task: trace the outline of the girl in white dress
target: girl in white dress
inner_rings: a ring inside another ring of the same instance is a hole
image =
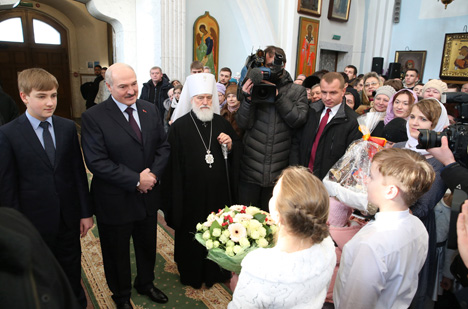
[[[273,219],[277,222],[279,227],[277,243],[273,248],[254,250],[245,257],[242,263],[242,270],[229,308],[322,308],[336,262],[335,247],[329,235],[327,223],[329,207],[329,199],[327,191],[320,180],[303,167],[288,167],[282,174],[273,191],[273,195],[269,203],[269,208]]]

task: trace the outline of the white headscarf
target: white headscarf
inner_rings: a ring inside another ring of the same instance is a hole
[[[195,96],[201,94],[212,94],[212,106],[213,112],[219,115],[220,113],[219,101],[217,91],[216,82],[213,74],[209,73],[197,73],[199,74],[194,74],[187,77],[183,87],[182,92],[180,96],[179,102],[176,107],[171,118],[173,122],[190,112],[192,108],[191,99]]]
[[[444,128],[450,124],[446,109],[444,105],[441,102],[434,98],[429,98],[432,100],[436,101],[440,106],[442,110],[441,114],[433,131],[438,132],[442,132]],[[405,146],[405,148],[412,150],[421,154],[421,155],[425,155],[430,154],[424,149],[417,149],[416,147],[418,144],[418,140],[410,135],[409,122],[407,120],[406,127],[408,139],[408,140]],[[417,102],[413,106],[417,106]]]

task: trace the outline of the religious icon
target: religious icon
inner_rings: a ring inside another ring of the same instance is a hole
[[[296,75],[303,74],[307,76],[312,75],[315,71],[316,60],[317,54],[317,45],[318,39],[319,21],[303,17],[300,17],[299,28],[298,48],[296,70]]]
[[[460,80],[465,81],[468,74],[468,33],[451,33],[449,34],[445,34],[445,38],[440,74],[440,79]]]
[[[426,51],[395,51],[395,62],[400,63],[401,65],[401,78],[404,79],[407,69],[417,69],[419,73],[419,79],[423,81],[423,77],[426,57]]]
[[[219,27],[216,19],[209,15],[209,12],[205,12],[205,14],[201,16],[194,22],[194,61],[198,60],[205,66],[209,67],[217,79],[219,44]]]

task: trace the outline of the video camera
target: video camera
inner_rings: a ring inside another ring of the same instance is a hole
[[[417,149],[427,149],[441,146],[441,138],[446,135],[449,147],[453,154],[456,161],[462,165],[468,166],[468,94],[461,92],[451,92],[449,93],[443,93],[441,100],[446,106],[450,104],[455,104],[455,108],[458,113],[457,117],[458,123],[449,126],[441,132],[436,132],[429,130],[420,129],[420,134],[418,137]],[[446,246],[450,249],[457,249],[457,240],[456,223],[458,216],[461,211],[461,206],[468,197],[467,193],[461,190],[461,186],[459,185],[455,188],[452,202],[450,220],[449,233]]]
[[[264,81],[269,81],[273,83],[279,79],[283,73],[284,57],[276,52],[271,68],[265,67],[266,60],[264,51],[259,48],[256,52],[247,57],[245,66],[243,70],[244,74],[241,77],[240,84],[243,86],[246,80],[250,79],[254,85],[251,92],[251,101],[256,104],[265,103],[274,103],[276,95],[277,86],[261,82]],[[240,91],[243,87],[239,87]]]
[[[456,108],[459,114],[458,118],[459,122],[449,126],[441,132],[437,132],[429,130],[419,129],[420,134],[418,138],[418,142],[417,149],[427,149],[441,146],[441,140],[442,136],[447,136],[449,147],[453,153],[455,159],[461,164],[468,167],[468,94],[461,92],[452,92],[450,93],[444,93],[442,99],[443,103],[450,104],[457,104]]]

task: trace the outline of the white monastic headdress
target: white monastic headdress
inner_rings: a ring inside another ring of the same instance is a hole
[[[212,106],[213,112],[220,115],[220,109],[219,104],[218,93],[215,79],[213,74],[209,73],[199,73],[188,76],[183,87],[179,102],[176,107],[171,118],[173,122],[190,112],[192,108],[191,101],[192,97],[201,94],[213,94]]]

